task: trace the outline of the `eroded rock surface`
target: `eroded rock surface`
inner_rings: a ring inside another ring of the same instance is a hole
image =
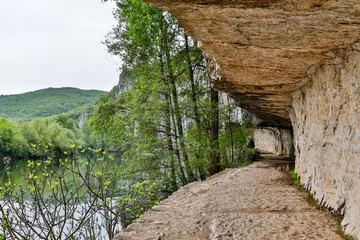
[[[155,240],[199,240],[220,239],[224,240],[243,239],[259,240],[270,239],[288,239],[298,240],[302,239],[335,240],[342,239],[333,231],[337,228],[335,222],[328,213],[309,206],[305,199],[304,194],[291,185],[289,175],[272,167],[281,165],[281,161],[277,157],[255,163],[245,168],[226,170],[202,182],[194,182],[182,188],[167,199],[147,212],[132,224],[123,232],[116,236],[115,240]]]
[[[292,156],[294,152],[293,145],[293,139],[291,130],[275,127],[257,127],[254,132],[254,136],[255,148],[261,152],[270,153],[280,156]]]
[[[314,74],[311,81],[300,90],[293,93],[293,101],[294,111],[291,115],[293,123],[295,136],[296,164],[296,171],[301,177],[302,182],[322,204],[334,210],[345,214],[345,218],[342,223],[346,232],[356,235],[360,240],[360,111],[360,44],[351,49],[343,61],[335,65],[326,65]]]
[[[239,105],[250,111],[273,126],[291,126],[288,114],[291,108],[291,99],[290,94],[295,90],[300,88],[310,80],[310,75],[323,64],[338,63],[344,56],[346,49],[360,38],[360,2],[355,0],[223,0],[144,0],[169,11],[177,18],[180,25],[186,29],[187,33],[202,43],[201,47],[206,53],[212,81],[215,89],[229,93],[237,100]]]

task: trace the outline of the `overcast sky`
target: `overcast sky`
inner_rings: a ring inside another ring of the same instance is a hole
[[[100,0],[0,0],[0,94],[10,94],[21,93],[49,87],[75,87],[85,89],[96,89],[109,91],[118,82],[118,66],[119,62],[107,53],[106,48],[101,42],[105,39],[105,36],[115,24],[112,14],[113,3],[102,4]]]

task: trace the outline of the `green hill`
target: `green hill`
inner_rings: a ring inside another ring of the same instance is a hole
[[[67,112],[80,106],[92,103],[105,93],[104,91],[92,90],[83,90],[75,88],[49,88],[45,89],[39,90],[22,94],[0,96],[0,116],[14,121],[21,122],[29,121],[34,118],[47,117]]]

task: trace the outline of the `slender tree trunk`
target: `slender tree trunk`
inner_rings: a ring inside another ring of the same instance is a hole
[[[229,129],[231,145],[231,163],[234,163],[234,148],[233,135],[232,131],[231,116],[231,111],[229,99],[228,95],[226,95],[228,104],[228,119]]]
[[[218,92],[211,88],[210,92],[211,108],[211,115],[210,120],[211,124],[210,135],[210,162],[209,171],[211,175],[212,175],[220,171],[220,166],[219,145],[218,139],[219,135],[219,96]]]
[[[188,183],[194,181],[194,177],[187,153],[186,148],[184,141],[184,134],[181,115],[180,113],[180,109],[179,105],[177,92],[175,80],[173,73],[170,54],[169,48],[166,40],[165,39],[164,46],[165,54],[168,73],[168,77],[170,85],[172,95],[172,99],[174,104],[174,110],[176,122],[177,130],[178,128],[179,138],[180,147],[184,160],[185,169],[187,176]]]
[[[180,113],[180,109],[178,101],[177,91],[175,83],[175,80],[173,76],[170,76],[170,84],[174,106],[174,110],[179,137],[179,141],[181,150],[184,160],[185,168],[188,178],[188,182],[190,182],[194,181],[194,177],[189,161],[184,140],[184,133],[183,129],[182,118]]]
[[[180,173],[180,178],[182,182],[182,185],[186,185],[188,183],[188,179],[187,179],[182,165],[179,148],[178,145],[178,134],[176,128],[174,113],[173,108],[171,106],[171,101],[170,103],[171,113],[171,117],[173,121],[174,125],[174,129],[175,143],[176,151],[178,162]]]
[[[171,102],[169,92],[165,94],[165,99],[167,108],[165,111],[166,114],[165,119],[165,133],[167,140],[167,144],[168,150],[170,154],[170,167],[171,187],[173,192],[177,190],[178,188],[177,183],[176,172],[174,156],[173,157],[174,149],[171,134]],[[159,57],[160,61],[160,67],[161,73],[163,78],[165,78],[164,64],[163,60],[163,56],[161,52]],[[185,184],[186,178],[180,162],[180,178],[183,184]],[[169,88],[167,82],[168,81],[164,81],[165,85]]]
[[[168,44],[168,38],[167,40],[168,28],[172,27],[169,26],[165,18],[161,15],[162,20],[160,24],[161,32],[160,53],[164,53],[166,61],[163,61],[165,68],[165,74],[166,72],[165,80],[167,84],[170,88],[169,91],[171,97],[172,94],[172,100],[174,104],[174,110],[171,114],[175,114],[176,123],[174,120],[175,128],[174,127],[175,135],[175,143],[177,148],[177,139],[176,128],[178,128],[179,136],[180,147],[184,160],[185,169],[187,176],[186,182],[183,179],[183,183],[187,183],[193,180],[193,175],[190,166],[187,153],[186,154],[185,144],[183,140],[183,130],[178,101],[178,99],[175,82],[175,78],[173,72],[171,61],[170,52]],[[182,165],[179,159],[179,168],[182,168]],[[170,107],[172,107],[171,98],[170,96]],[[179,158],[181,157],[178,151],[178,157]]]
[[[197,134],[196,139],[198,143],[201,143],[201,138],[202,134],[200,120],[200,115],[197,102],[197,97],[195,81],[194,75],[194,71],[192,67],[192,63],[189,48],[188,37],[185,32],[184,35],[185,43],[186,59],[188,67],[189,78],[191,86],[191,99],[193,104],[194,112],[194,118],[197,130]],[[200,179],[205,181],[206,177],[206,173],[203,164],[199,161],[201,161],[201,155],[199,145],[197,145],[196,153],[195,154],[198,170],[200,174]]]
[[[170,103],[171,103],[168,95],[166,95],[166,100],[168,108],[168,110],[166,114],[166,127],[167,143],[170,154],[171,159],[170,162],[171,169],[170,170],[171,181],[172,189],[173,192],[177,190],[178,189],[176,177],[176,172],[174,156],[173,157],[174,149],[173,144],[171,136],[171,128]],[[178,155],[177,153],[179,164],[180,178],[183,184],[186,184],[186,179],[185,174],[180,161],[179,154]],[[177,152],[178,153],[178,149]]]

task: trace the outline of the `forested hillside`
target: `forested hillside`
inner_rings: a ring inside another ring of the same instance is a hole
[[[75,88],[49,88],[27,93],[4,96],[0,97],[0,116],[9,119],[13,121],[22,122],[30,121],[35,118],[51,116],[67,112],[80,106],[92,103],[105,93],[104,91],[92,90],[83,90]]]

